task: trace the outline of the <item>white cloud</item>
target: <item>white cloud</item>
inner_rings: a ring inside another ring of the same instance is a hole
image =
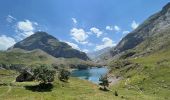
[[[133,30],[137,28],[139,25],[136,21],[133,21],[131,25],[131,27]]]
[[[111,26],[106,26],[106,30],[108,30],[112,31],[113,29],[113,27]]]
[[[86,53],[90,52],[89,51],[88,49],[83,49],[82,51]]]
[[[25,32],[29,31],[33,31],[34,30],[33,23],[31,21],[27,20],[23,21],[21,21],[17,23],[17,28],[22,31],[27,31]]]
[[[97,45],[95,49],[96,51],[99,50],[103,49],[107,47],[112,47],[116,45],[116,43],[114,41],[107,37],[106,37],[102,39],[103,44],[99,45]]]
[[[115,25],[114,28],[114,30],[118,32],[119,31],[121,30],[119,26]]]
[[[16,20],[16,18],[10,15],[9,14],[6,18],[6,21],[10,23],[11,23]]]
[[[98,38],[99,37],[104,33],[98,29],[99,28],[93,27],[90,29],[91,32],[96,34]]]
[[[76,24],[77,24],[77,22],[76,18],[72,18],[73,23]]]
[[[123,35],[130,33],[130,31],[123,31]]]
[[[87,49],[85,49],[81,50],[77,44],[70,42],[66,41],[62,41],[65,42],[73,48],[84,52],[87,53],[90,51]]]
[[[16,31],[18,34],[17,38],[18,37],[22,39],[27,37],[33,34],[34,34],[35,26],[39,25],[38,24],[37,22],[32,22],[28,20],[24,20],[26,21],[19,21],[16,26]]]
[[[67,44],[71,46],[71,47],[75,49],[80,50],[80,49],[77,44],[70,42],[66,42]]]
[[[87,44],[88,43],[86,39],[88,38],[88,34],[82,29],[75,28],[71,29],[70,33],[73,39],[77,42],[83,44]]]
[[[5,50],[12,46],[16,43],[14,39],[10,37],[8,37],[5,35],[1,35],[0,38],[0,50]]]
[[[118,26],[117,25],[113,26],[106,26],[106,30],[112,31],[113,30],[118,32],[122,29]]]

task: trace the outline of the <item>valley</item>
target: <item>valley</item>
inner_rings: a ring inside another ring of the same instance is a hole
[[[0,100],[169,100],[170,98],[170,34],[170,3],[167,3],[160,11],[151,16],[147,19],[135,29],[124,37],[122,39],[116,46],[111,47],[107,47],[98,51],[88,53],[79,49],[75,49],[66,42],[61,41],[55,37],[46,32],[40,31],[36,32],[28,37],[16,43],[6,50],[0,52]]]

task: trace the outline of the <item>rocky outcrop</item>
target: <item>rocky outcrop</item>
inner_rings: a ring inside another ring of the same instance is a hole
[[[25,71],[27,70],[23,71],[20,75],[16,77],[16,82],[22,82],[29,81],[33,81],[34,79],[33,73],[32,73],[29,71]]]

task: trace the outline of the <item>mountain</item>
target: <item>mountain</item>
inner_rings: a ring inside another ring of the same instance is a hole
[[[96,51],[87,53],[88,57],[92,59],[96,59],[95,60],[101,56],[103,54],[107,52],[111,49],[110,47],[106,47],[106,48]]]
[[[163,7],[163,9],[159,12],[153,15],[146,20],[136,29],[130,33],[121,40],[118,45],[110,50],[105,58],[109,59],[110,58],[117,58],[117,56],[125,55],[126,56],[140,56],[154,52],[158,51],[156,50],[164,49],[170,46],[170,3],[167,4],[167,5]]]
[[[169,93],[170,75],[170,3],[168,3],[161,11],[155,14],[150,17],[136,29],[123,38],[118,45],[109,52],[107,56],[105,54],[106,62],[111,69],[110,73],[114,76],[119,78],[120,76],[121,80],[118,85],[114,88],[114,90],[118,89],[120,93],[126,91],[126,93],[124,94],[131,93],[135,93],[135,95],[133,95],[134,99],[140,100],[144,99],[149,100],[166,100],[170,99],[169,97]]]
[[[45,32],[36,32],[36,33],[17,43],[11,48],[9,50],[16,48],[20,48],[21,49],[30,51],[31,50],[39,49],[44,51],[52,56],[57,58],[61,57],[66,58],[78,58],[84,60],[89,60],[88,56],[83,52],[79,51],[75,49],[74,49],[66,43],[64,42],[60,42],[59,40]]]

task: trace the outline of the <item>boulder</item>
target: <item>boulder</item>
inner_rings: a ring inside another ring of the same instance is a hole
[[[34,79],[33,73],[32,73],[29,71],[23,71],[20,75],[16,77],[16,82],[22,82],[29,81],[33,81]]]

